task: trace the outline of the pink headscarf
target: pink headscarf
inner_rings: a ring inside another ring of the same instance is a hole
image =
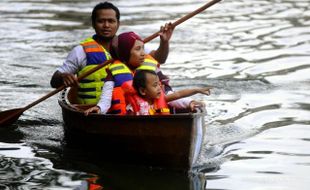
[[[139,40],[143,42],[143,41],[136,33],[132,32],[127,32],[120,34],[117,39],[118,41],[117,49],[116,51],[118,55],[118,57],[121,61],[128,62],[130,57],[130,52],[132,48],[133,47],[136,40]]]

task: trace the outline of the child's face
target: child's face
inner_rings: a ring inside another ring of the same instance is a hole
[[[149,74],[151,73],[146,73],[146,86],[144,90],[144,95],[147,99],[151,99],[151,100],[160,98],[161,93],[161,88],[159,79],[157,75]]]
[[[135,68],[139,67],[144,61],[145,54],[144,49],[144,43],[142,41],[138,40],[136,40],[133,47],[132,48],[130,52],[130,57],[128,63],[131,66]]]

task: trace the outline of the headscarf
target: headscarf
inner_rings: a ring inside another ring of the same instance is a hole
[[[130,57],[130,52],[135,43],[136,40],[144,41],[135,33],[133,32],[124,32],[117,37],[113,39],[112,45],[113,53],[117,58],[124,62],[128,62]]]

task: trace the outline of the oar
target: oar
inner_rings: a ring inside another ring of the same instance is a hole
[[[39,99],[22,108],[17,108],[0,112],[0,128],[6,127],[10,125],[18,119],[23,113],[25,111],[36,105],[41,102],[54,95],[61,91],[66,87],[64,85],[60,87],[47,94]],[[203,11],[209,7],[217,3],[222,0],[213,0],[196,10],[182,17],[173,23],[172,24],[173,28],[174,27],[180,24]],[[85,73],[78,78],[79,81],[94,72],[114,61],[113,59],[106,61]],[[144,43],[146,43],[159,36],[160,30],[152,35],[144,39]]]
[[[174,27],[180,24],[189,19],[205,10],[215,4],[221,1],[222,0],[212,0],[201,7],[190,13],[182,17],[173,23],[172,24],[173,28]],[[144,43],[146,43],[152,40],[158,36],[159,36],[160,32],[159,30],[158,32],[157,32],[150,36],[144,39]]]
[[[7,126],[8,126],[14,122],[21,116],[23,112],[27,110],[41,102],[54,95],[63,90],[63,89],[67,86],[63,85],[58,88],[54,90],[37,100],[26,106],[22,108],[17,108],[0,112],[0,128]],[[92,73],[107,65],[108,64],[113,62],[112,58],[111,60],[108,60],[101,64],[96,67],[95,67],[83,74],[78,77],[78,81],[79,81]]]

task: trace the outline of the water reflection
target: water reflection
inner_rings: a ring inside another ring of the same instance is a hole
[[[2,189],[24,189],[41,188],[43,189],[48,188],[52,188],[71,189],[81,183],[80,179],[83,177],[83,174],[68,172],[52,169],[52,165],[45,160],[39,159],[22,159],[6,157],[0,156],[0,181]]]
[[[189,172],[191,173],[149,167],[145,166],[128,165],[111,161],[103,161],[103,155],[99,150],[95,152],[87,150],[80,151],[82,149],[70,148],[65,146],[66,148],[62,150],[59,155],[58,159],[54,160],[54,168],[59,168],[76,171],[83,171],[96,176],[96,180],[87,180],[82,184],[80,188],[84,187],[87,184],[99,185],[104,188],[111,189],[172,189],[197,190],[201,190],[205,188],[207,182],[204,174],[196,171]],[[36,156],[46,157],[46,152],[38,152]]]
[[[24,136],[24,134],[23,133],[12,130],[4,129],[0,129],[0,142],[13,143],[20,143]]]

